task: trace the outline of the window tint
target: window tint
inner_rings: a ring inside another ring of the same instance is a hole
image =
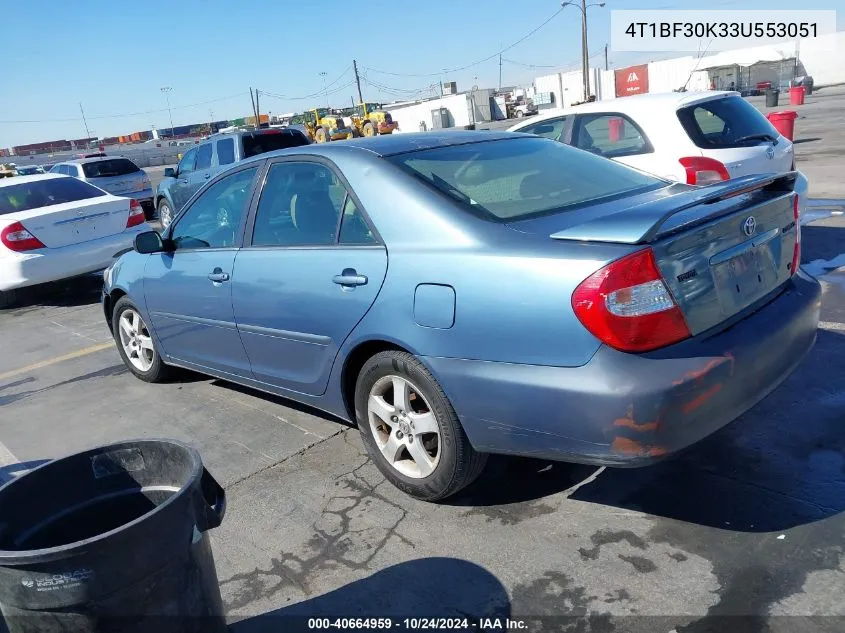
[[[601,202],[665,186],[665,182],[632,169],[619,163],[577,151],[567,145],[529,136],[520,138],[456,145],[396,155],[387,158],[460,203],[480,217],[495,221],[508,221],[564,211],[570,208]]]
[[[355,204],[351,196],[347,196],[341,221],[341,226],[339,240],[339,244],[356,245],[366,245],[377,244],[377,240],[368,225],[362,214]]]
[[[136,173],[141,171],[139,167],[129,160],[124,158],[119,158],[86,163],[81,166],[86,178],[106,177],[121,176]],[[77,168],[74,166],[70,175],[77,175]]]
[[[73,178],[53,178],[37,181],[0,187],[0,215],[21,211],[104,196],[105,192],[83,181]]]
[[[321,164],[284,162],[271,165],[257,210],[252,245],[257,246],[329,245],[335,243],[335,234],[340,213],[346,192],[331,170]]]
[[[78,178],[80,175],[80,170],[79,166],[75,165],[66,165],[64,174],[74,177]]]
[[[216,248],[231,247],[236,243],[238,229],[244,213],[252,183],[257,170],[257,166],[228,175],[217,182],[200,195],[175,225],[171,238],[176,249],[201,248]]]
[[[293,147],[297,147],[309,144],[308,140],[302,133],[297,130],[282,130],[274,129],[266,131],[247,134],[243,135],[242,139],[244,154],[244,158],[246,158],[267,152]]]
[[[197,151],[195,170],[200,170],[209,168],[211,165],[213,148],[211,143],[207,143],[200,146]]]
[[[193,171],[196,157],[197,149],[193,148],[184,154],[178,166],[177,173],[180,175],[188,173]]]
[[[216,146],[218,161],[218,165],[227,165],[235,162],[234,145],[234,139],[230,138],[217,141]]]
[[[687,134],[698,147],[706,149],[739,147],[762,143],[776,139],[778,134],[763,114],[741,97],[735,96],[692,105],[678,110],[678,117]]]
[[[578,117],[572,144],[577,147],[608,158],[648,153],[652,150],[642,131],[629,117],[615,113],[583,115]]]
[[[558,141],[563,141],[563,135],[567,120],[567,117],[558,117],[560,118],[551,119],[529,125],[518,130],[519,132],[532,134]]]

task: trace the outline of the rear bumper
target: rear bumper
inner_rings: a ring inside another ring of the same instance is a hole
[[[133,247],[135,235],[149,229],[145,222],[137,226],[127,229],[118,234],[64,247],[45,249],[22,253],[4,252],[0,258],[0,291],[9,290],[64,279],[107,268],[119,253]]]
[[[658,351],[640,355],[626,354],[603,346],[585,366],[570,368],[526,365],[427,357],[422,357],[448,394],[475,449],[486,452],[515,454],[557,460],[623,466],[642,466],[693,444],[737,418],[776,388],[797,366],[815,342],[821,297],[820,285],[801,272],[777,298],[723,332],[705,338],[701,336]]]

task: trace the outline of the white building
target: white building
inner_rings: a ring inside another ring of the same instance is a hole
[[[462,128],[493,120],[495,108],[491,108],[491,101],[495,93],[493,89],[476,89],[471,91],[424,100],[386,104],[382,108],[390,113],[394,121],[398,123],[398,133],[445,128]]]

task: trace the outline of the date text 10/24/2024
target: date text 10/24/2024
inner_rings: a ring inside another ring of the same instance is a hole
[[[466,618],[429,618],[425,617],[396,619],[390,618],[308,618],[308,630],[392,630],[409,631],[422,630],[487,631],[528,630],[528,624],[523,620],[507,618],[481,618],[477,620]]]

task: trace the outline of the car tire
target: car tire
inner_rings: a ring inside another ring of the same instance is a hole
[[[12,290],[0,291],[0,309],[5,309],[13,306],[17,300],[18,296],[17,290]]]
[[[171,368],[164,363],[147,326],[133,302],[129,298],[124,296],[117,301],[113,310],[112,325],[113,334],[122,360],[131,373],[145,382],[156,383],[165,381],[171,373]],[[129,324],[132,329],[134,336],[125,330],[123,319]],[[144,345],[144,341],[148,341],[148,345]]]
[[[526,115],[525,114],[522,110],[517,110],[516,113],[516,117],[518,118],[522,118]]]
[[[159,222],[161,223],[163,229],[167,228],[173,220],[173,211],[169,203],[166,198],[163,198],[159,201],[157,210]]]
[[[483,469],[488,456],[473,449],[450,402],[437,381],[422,363],[410,353],[391,350],[376,354],[365,363],[358,376],[355,395],[355,410],[357,422],[368,453],[384,476],[398,488],[410,496],[427,501],[438,501],[453,495],[473,482]],[[403,400],[397,402],[395,386],[401,386],[405,395]]]

